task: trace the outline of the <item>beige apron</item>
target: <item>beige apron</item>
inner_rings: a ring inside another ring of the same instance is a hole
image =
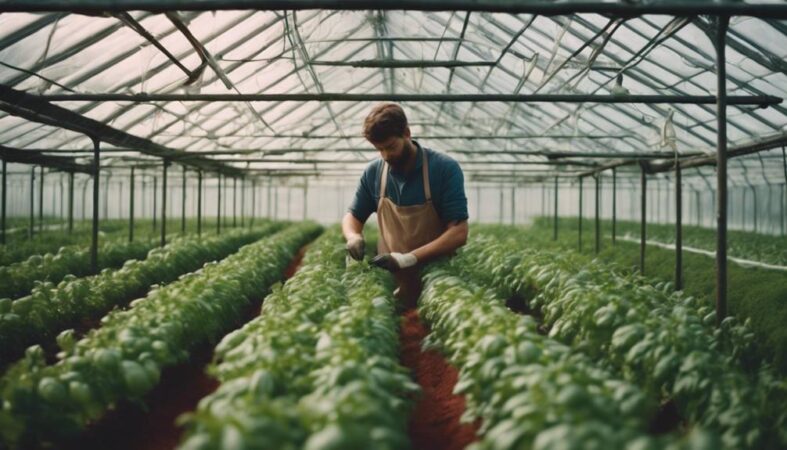
[[[426,150],[422,148],[422,171],[425,199],[425,203],[420,205],[400,206],[393,203],[386,195],[386,191],[389,168],[388,164],[384,162],[381,178],[379,200],[377,210],[377,217],[380,234],[378,242],[378,254],[394,252],[408,253],[438,238],[445,230],[445,226],[440,219],[432,203],[428,171],[428,164]],[[415,307],[421,289],[420,274],[420,266],[416,266],[404,269],[394,273],[399,289],[398,297],[406,307]]]

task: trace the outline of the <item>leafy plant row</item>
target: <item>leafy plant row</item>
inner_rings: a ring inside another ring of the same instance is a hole
[[[463,421],[482,420],[481,441],[472,445],[473,450],[530,448],[539,449],[572,448],[662,448],[669,444],[676,446],[687,445],[673,437],[655,438],[647,435],[647,425],[656,405],[636,386],[617,378],[584,355],[574,352],[567,346],[539,333],[532,317],[512,314],[491,290],[480,288],[437,266],[428,270],[418,312],[432,328],[423,345],[440,349],[461,372],[454,392],[465,396],[468,406]],[[705,433],[697,432],[693,439],[709,439]]]
[[[76,342],[68,333],[60,334],[58,342],[62,349],[57,364],[45,365],[40,347],[31,347],[22,361],[14,366],[0,381],[4,407],[0,414],[0,432],[5,443],[10,447],[24,447],[49,440],[55,441],[76,435],[90,423],[95,421],[120,401],[140,401],[158,383],[161,369],[185,361],[196,347],[217,341],[231,326],[237,323],[251,298],[260,294],[279,278],[296,251],[321,231],[317,224],[306,223],[292,226],[272,236],[241,248],[238,252],[219,262],[213,262],[167,286],[152,289],[146,298],[134,302],[128,310],[112,312],[101,321],[103,325]]]
[[[251,232],[245,231],[232,232],[221,236],[201,239],[195,237],[179,238],[164,247],[152,249],[144,260],[128,260],[119,270],[104,269],[99,275],[80,278],[68,275],[57,285],[48,282],[39,284],[30,295],[13,301],[6,299],[0,300],[0,366],[21,356],[29,345],[51,342],[57,333],[67,328],[79,326],[82,321],[98,318],[113,308],[144,294],[152,284],[172,282],[179,276],[197,269],[207,262],[223,258],[232,253],[242,246],[278,229],[280,224],[270,224]]]
[[[89,247],[73,246],[60,247],[57,253],[48,253],[44,255],[33,255],[24,261],[0,267],[0,297],[16,298],[28,294],[33,288],[37,282],[50,282],[57,283],[70,274],[76,277],[80,277],[90,274],[90,254]],[[98,269],[121,267],[126,260],[133,259],[143,259],[148,252],[157,246],[153,241],[139,241],[131,242],[120,241],[103,244],[98,251]]]
[[[180,449],[242,448],[291,449],[367,448],[384,449],[407,448],[406,423],[408,404],[405,397],[417,389],[397,360],[398,335],[389,275],[364,263],[354,263],[345,269],[345,252],[338,232],[332,231],[320,238],[307,253],[303,266],[281,289],[277,289],[264,300],[261,316],[225,337],[216,349],[215,360],[210,370],[222,383],[217,391],[202,400],[196,412],[184,417],[188,434]]]
[[[731,317],[724,320],[719,329],[714,326],[715,313],[698,299],[672,292],[669,286],[651,286],[632,276],[621,275],[601,264],[583,266],[570,256],[529,248],[499,233],[482,231],[451,264],[459,272],[489,286],[494,286],[505,296],[517,294],[523,297],[530,308],[541,312],[550,336],[593,358],[604,362],[607,367],[645,390],[649,398],[674,401],[684,419],[721,435],[723,445],[728,448],[758,448],[783,446],[787,437],[787,417],[781,407],[785,398],[785,384],[776,378],[769,367],[747,359],[754,337],[747,324],[741,324]],[[749,370],[741,369],[742,362]]]

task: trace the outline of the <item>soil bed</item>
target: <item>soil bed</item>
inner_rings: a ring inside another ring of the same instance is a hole
[[[465,398],[452,393],[458,378],[458,370],[450,365],[438,351],[422,351],[421,342],[428,333],[427,327],[421,322],[416,309],[409,309],[403,313],[401,328],[401,363],[412,371],[415,381],[421,386],[422,394],[416,402],[409,421],[409,434],[414,449],[447,450],[461,450],[477,439],[476,433],[480,424],[462,424],[459,420],[465,409]]]

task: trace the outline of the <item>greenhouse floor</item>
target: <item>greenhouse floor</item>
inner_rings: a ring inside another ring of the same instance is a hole
[[[416,403],[410,419],[409,429],[412,445],[416,449],[455,450],[462,449],[475,440],[479,424],[461,424],[460,419],[465,410],[465,400],[463,396],[454,395],[453,390],[458,378],[458,370],[450,365],[440,353],[433,350],[424,351],[421,347],[422,341],[428,333],[427,327],[420,321],[417,310],[411,309],[404,312],[401,323],[400,338],[403,365],[411,370],[415,380],[421,386],[422,394]]]

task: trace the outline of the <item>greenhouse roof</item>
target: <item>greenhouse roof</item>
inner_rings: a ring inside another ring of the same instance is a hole
[[[787,136],[787,10],[785,2],[677,1],[606,2],[450,1],[145,1],[78,1],[0,1],[0,123],[0,155],[9,160],[43,163],[71,171],[89,167],[95,140],[101,141],[102,165],[122,167],[160,163],[161,158],[210,171],[285,176],[355,177],[377,153],[361,135],[361,124],[373,103],[389,100],[403,103],[416,140],[457,158],[470,180],[527,179],[587,175],[623,164],[621,174],[672,169],[676,152],[693,174],[712,175],[717,143],[715,34],[730,14],[726,39],[727,131],[729,155],[748,155],[729,161],[730,183],[784,183],[783,149]]]

